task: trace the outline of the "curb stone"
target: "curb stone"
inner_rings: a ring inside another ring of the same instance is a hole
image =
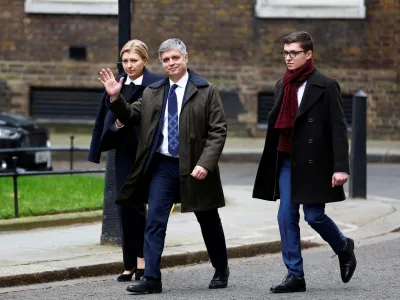
[[[17,231],[60,226],[65,226],[77,224],[92,223],[97,222],[102,220],[103,212],[102,210],[97,210],[93,211],[68,213],[49,215],[38,216],[32,217],[25,217],[12,219],[0,220],[0,232]]]
[[[123,268],[122,262],[114,262],[110,263],[68,268],[61,270],[41,272],[34,273],[0,277],[0,288],[24,285],[35,284],[75,279],[79,278],[118,274]],[[274,242],[258,243],[232,247],[228,247],[228,259],[250,257],[259,255],[276,253],[281,250],[280,241],[272,241]],[[163,256],[161,262],[161,268],[165,268],[195,264],[206,262],[209,260],[207,251],[199,251]],[[323,246],[320,244],[307,241],[301,241],[302,249]]]

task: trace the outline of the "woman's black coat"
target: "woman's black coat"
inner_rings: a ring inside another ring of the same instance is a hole
[[[114,133],[110,128],[115,122],[117,118],[108,108],[105,104],[107,93],[105,92],[100,102],[99,108],[93,130],[88,160],[95,163],[99,163],[101,152],[115,149],[116,187],[117,191],[119,191],[123,184],[133,165],[136,155],[137,145],[138,141],[137,130],[134,126],[125,126]],[[138,85],[134,87],[133,94],[127,102],[132,103],[141,98],[144,90],[147,86],[164,78],[162,76],[152,73],[145,68],[143,78],[142,85]],[[120,77],[127,78],[127,74],[124,73],[115,79],[119,80]],[[123,89],[128,87],[123,85]]]

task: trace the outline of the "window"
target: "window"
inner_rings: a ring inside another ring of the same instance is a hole
[[[268,122],[268,115],[269,113],[272,109],[274,105],[274,93],[272,92],[260,92],[258,96],[258,107],[257,111],[258,127],[261,128],[267,128]]]
[[[69,46],[69,57],[70,59],[79,60],[86,60],[87,55],[86,52],[86,47],[84,46]]]
[[[365,19],[366,15],[366,10],[364,0],[257,0],[255,11],[257,17],[264,18],[300,18],[323,19]]]
[[[25,12],[28,13],[63,14],[80,14],[103,15],[118,15],[118,0],[25,0]]]

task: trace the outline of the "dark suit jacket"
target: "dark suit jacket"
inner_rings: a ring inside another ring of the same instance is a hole
[[[101,100],[95,123],[93,130],[88,160],[92,162],[99,163],[101,152],[116,149],[115,157],[116,163],[116,168],[117,190],[121,187],[133,164],[135,159],[138,140],[137,131],[133,125],[127,124],[116,132],[110,131],[110,127],[114,125],[117,118],[107,107],[105,104],[105,100],[109,94],[105,92]],[[130,99],[126,99],[127,102],[131,104],[141,98],[144,90],[147,86],[164,78],[164,77],[158,75],[150,72],[146,69],[144,69],[144,75],[142,85],[136,86]],[[127,74],[125,73],[115,79],[119,80],[123,76],[126,81]]]
[[[332,188],[331,179],[334,172],[349,172],[347,125],[342,106],[342,102],[339,85],[335,80],[324,75],[316,69],[308,79],[302,100],[298,110],[292,136],[291,171],[291,202],[297,204],[319,204],[344,200],[345,196],[342,185]],[[264,149],[257,174],[252,197],[267,200],[274,200],[279,199],[279,186],[277,162],[279,135],[279,129],[274,128],[277,119],[283,102],[283,88],[282,79],[276,84],[275,95],[275,104],[268,117],[268,126]]]

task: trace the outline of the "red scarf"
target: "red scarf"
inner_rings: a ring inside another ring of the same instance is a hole
[[[292,131],[298,109],[297,90],[308,78],[314,70],[314,64],[312,59],[309,59],[303,66],[298,69],[292,71],[287,69],[283,79],[283,83],[284,93],[283,102],[276,122],[274,127],[280,129],[280,139],[279,143],[278,150],[282,152],[286,152],[290,153],[292,146]]]

